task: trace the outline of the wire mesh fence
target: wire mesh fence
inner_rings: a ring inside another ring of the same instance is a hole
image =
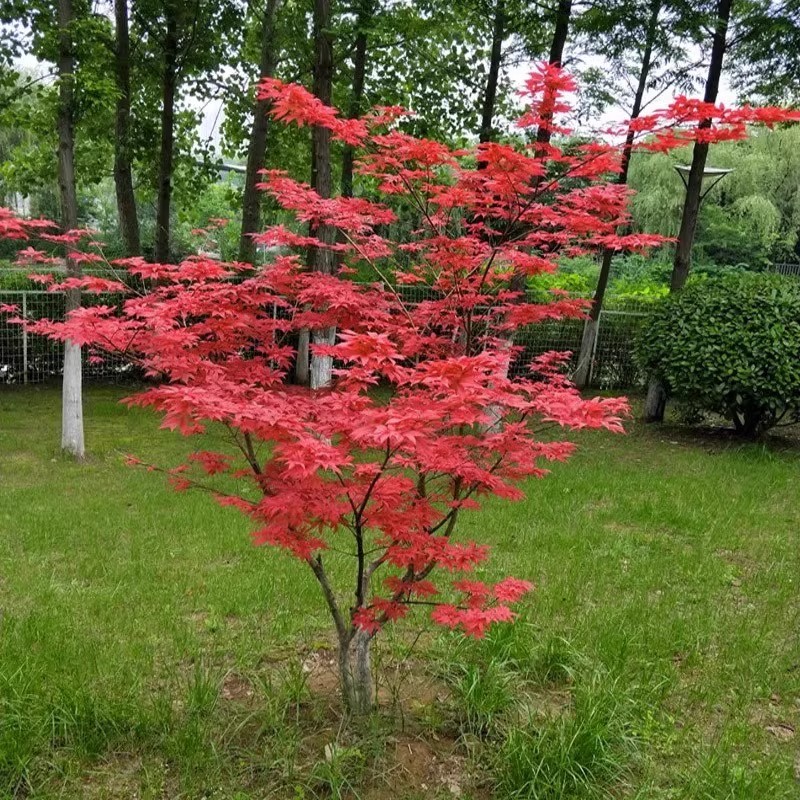
[[[628,389],[640,385],[643,381],[634,359],[635,340],[647,318],[647,305],[616,301],[601,312],[592,361],[590,384],[599,389]],[[63,345],[28,331],[0,315],[0,384],[41,383],[61,376],[63,362]],[[511,376],[525,375],[533,358],[549,351],[571,352],[568,368],[576,366],[585,324],[582,319],[562,319],[521,327],[515,332],[514,341],[520,350],[511,367]],[[43,319],[62,320],[65,312],[65,298],[63,293],[34,289],[0,289],[0,304],[15,305],[22,316],[34,320]],[[101,354],[100,359],[85,357],[83,363],[84,378],[88,380],[121,381],[138,378],[138,370],[120,354]],[[398,294],[410,305],[434,299],[435,295],[425,287],[397,287]],[[83,294],[82,304],[112,304],[118,299],[113,296]]]
[[[60,376],[63,369],[63,344],[25,330],[23,326],[9,321],[7,315],[0,315],[0,384],[15,384],[42,383]],[[63,292],[51,292],[33,289],[0,289],[0,305],[16,306],[18,315],[30,320],[63,320],[65,313],[65,296]],[[83,357],[83,377],[88,380],[116,381],[135,377],[136,371],[133,366],[122,354],[102,353],[92,358]],[[83,295],[82,305],[112,304],[117,298],[107,295]]]
[[[597,335],[591,361],[589,385],[602,389],[627,389],[643,386],[644,379],[635,361],[635,342],[649,313],[650,301],[621,297],[611,297],[600,314]],[[521,349],[510,368],[511,377],[526,375],[532,360],[547,351],[570,352],[567,368],[571,372],[577,365],[585,324],[583,319],[567,318],[555,321],[546,321],[518,328],[514,335],[514,344]],[[434,299],[435,294],[428,286],[403,286],[396,289],[405,302],[414,304]],[[530,302],[546,302],[541,296],[532,293],[526,298]]]

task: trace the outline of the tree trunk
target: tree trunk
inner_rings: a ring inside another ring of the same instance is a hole
[[[374,697],[370,655],[372,636],[367,631],[357,630],[340,641],[338,657],[339,661],[340,680],[344,703],[350,713],[357,716],[362,716],[369,713],[373,707]]]
[[[360,0],[357,22],[357,30],[355,44],[352,90],[348,114],[348,118],[354,119],[360,116],[364,94],[368,39],[367,28],[374,13],[374,0]],[[353,197],[353,181],[354,147],[346,144],[343,151],[342,164],[341,195],[347,197]]]
[[[115,35],[116,39],[115,56],[115,66],[118,97],[116,102],[115,125],[114,177],[119,225],[127,256],[137,256],[141,254],[140,235],[130,157],[130,108],[131,102],[129,25],[127,0],[115,0]]]
[[[327,105],[331,104],[333,69],[331,22],[331,0],[314,0],[314,32],[315,52],[313,94]],[[311,185],[322,199],[331,197],[332,187],[331,156],[331,139],[329,129],[315,125],[312,129],[312,166]],[[311,355],[311,367],[308,371],[299,347],[296,369],[296,380],[300,383],[308,383],[310,377],[313,388],[320,388],[331,383],[331,358]],[[329,247],[314,247],[309,249],[309,265],[312,270],[332,275],[334,265],[334,255]],[[335,229],[328,225],[320,225],[312,228],[309,233],[325,245],[332,245],[335,241]],[[312,333],[312,343],[330,343],[335,335],[335,331],[328,329]]]
[[[667,396],[665,387],[661,381],[653,379],[649,384],[645,402],[644,419],[646,423],[663,422],[666,405]]]
[[[702,183],[709,147],[707,142],[695,142],[693,149],[693,157],[689,175],[683,212],[676,250],[671,281],[671,291],[679,291],[685,285],[691,266],[691,256],[701,199]],[[716,103],[718,93],[726,45],[726,38],[733,0],[719,0],[716,12],[717,19],[704,97],[706,103]],[[700,122],[699,128],[703,129],[711,126],[711,119]]]
[[[486,85],[483,98],[481,122],[479,137],[481,143],[489,142],[493,140],[494,131],[492,125],[494,115],[496,100],[502,57],[502,47],[505,34],[506,19],[505,14],[505,0],[496,0],[495,13],[493,24],[491,53]]]
[[[160,146],[157,194],[155,260],[159,263],[170,263],[170,222],[174,149],[174,118],[177,80],[177,54],[178,44],[176,11],[169,1],[165,4],[166,28],[164,42],[164,57],[162,81],[161,139]]]
[[[598,281],[589,315],[583,333],[577,366],[572,378],[577,387],[583,389],[587,387],[590,381],[592,362],[599,325],[599,318],[609,280],[612,261],[614,252],[607,247],[603,253]],[[638,83],[631,112],[631,120],[636,119],[640,114],[650,72],[654,40],[658,29],[658,19],[664,0],[652,0]],[[635,135],[633,130],[629,130],[622,154],[621,168],[616,183],[626,186]]]
[[[73,17],[72,0],[59,0],[57,9],[59,34],[58,47],[58,63],[59,95],[57,124],[58,132],[58,178],[60,197],[62,230],[67,231],[77,228],[77,202],[74,165],[74,76],[75,60],[72,31]],[[82,403],[82,356],[80,346],[68,340],[65,344],[62,396],[62,449],[80,460],[85,454]],[[66,314],[80,307],[80,290],[71,289],[66,292]],[[81,276],[80,265],[68,257],[66,262],[67,274],[71,277]]]
[[[702,183],[709,147],[707,142],[695,142],[693,149],[693,156],[687,184],[684,206],[675,254],[670,288],[671,292],[680,291],[686,283],[691,267],[692,250],[702,195]],[[717,98],[726,46],[728,28],[733,0],[718,0],[716,11],[716,25],[704,96],[704,102],[715,103]],[[648,392],[648,397],[645,409],[645,421],[650,422],[662,422],[666,405],[666,391],[657,379],[652,379]],[[709,118],[698,125],[700,129],[709,128],[712,123]]]
[[[556,15],[555,26],[549,54],[548,63],[561,66],[563,58],[563,54],[568,35],[572,8],[572,0],[559,0]],[[513,274],[510,284],[511,291],[521,293],[525,292],[527,284],[527,276],[523,272],[518,270]],[[537,145],[548,145],[551,139],[550,120],[548,119],[548,124],[539,126],[536,137]],[[546,149],[544,146],[535,151],[538,157],[543,157]],[[535,179],[534,186],[538,186],[540,179]]]
[[[262,100],[256,102],[249,146],[242,206],[242,222],[239,249],[239,261],[255,264],[256,256],[256,247],[251,235],[259,232],[261,227],[261,191],[255,187],[260,179],[259,172],[264,168],[266,154],[269,123],[268,112],[268,101]],[[276,22],[281,0],[267,0],[263,18],[261,51],[259,65],[260,78],[273,77],[277,64],[277,49],[275,45]]]
[[[563,54],[568,35],[572,8],[572,0],[559,0],[556,16],[555,27],[548,60],[549,64],[561,65],[563,61]],[[551,139],[551,131],[549,126],[539,126],[536,139],[538,144],[548,144]]]

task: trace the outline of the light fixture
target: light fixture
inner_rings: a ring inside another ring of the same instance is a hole
[[[705,167],[703,171],[702,180],[712,179],[705,190],[700,196],[701,203],[706,196],[722,179],[726,175],[732,172],[733,168],[723,168]],[[688,192],[688,179],[691,169],[691,165],[681,165],[677,164],[673,166],[680,176]]]

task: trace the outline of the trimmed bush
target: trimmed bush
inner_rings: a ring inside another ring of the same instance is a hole
[[[670,394],[684,403],[695,413],[716,413],[732,421],[736,429],[744,435],[756,435],[781,422],[797,422],[800,418],[800,282],[779,275],[758,273],[735,273],[691,283],[685,290],[659,303],[641,333],[637,346],[637,356],[644,373],[661,379]]]

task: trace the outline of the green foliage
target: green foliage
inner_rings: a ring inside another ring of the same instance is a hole
[[[693,282],[685,291],[666,299],[652,315],[638,342],[638,356],[644,371],[663,380],[671,393],[695,411],[717,413],[732,421],[739,432],[755,435],[777,424],[780,420],[795,421],[800,417],[800,283],[777,275],[749,273],[733,274]]]
[[[697,264],[710,263],[726,266],[745,264],[755,269],[761,269],[771,262],[797,260],[798,234],[800,227],[800,128],[788,127],[775,131],[753,130],[747,140],[720,143],[712,146],[709,156],[709,165],[734,170],[712,188],[701,206],[694,248],[694,259]],[[677,235],[684,201],[684,187],[674,169],[674,164],[691,163],[691,150],[677,150],[672,155],[639,153],[632,158],[629,185],[636,191],[631,208],[636,229],[671,236]]]

